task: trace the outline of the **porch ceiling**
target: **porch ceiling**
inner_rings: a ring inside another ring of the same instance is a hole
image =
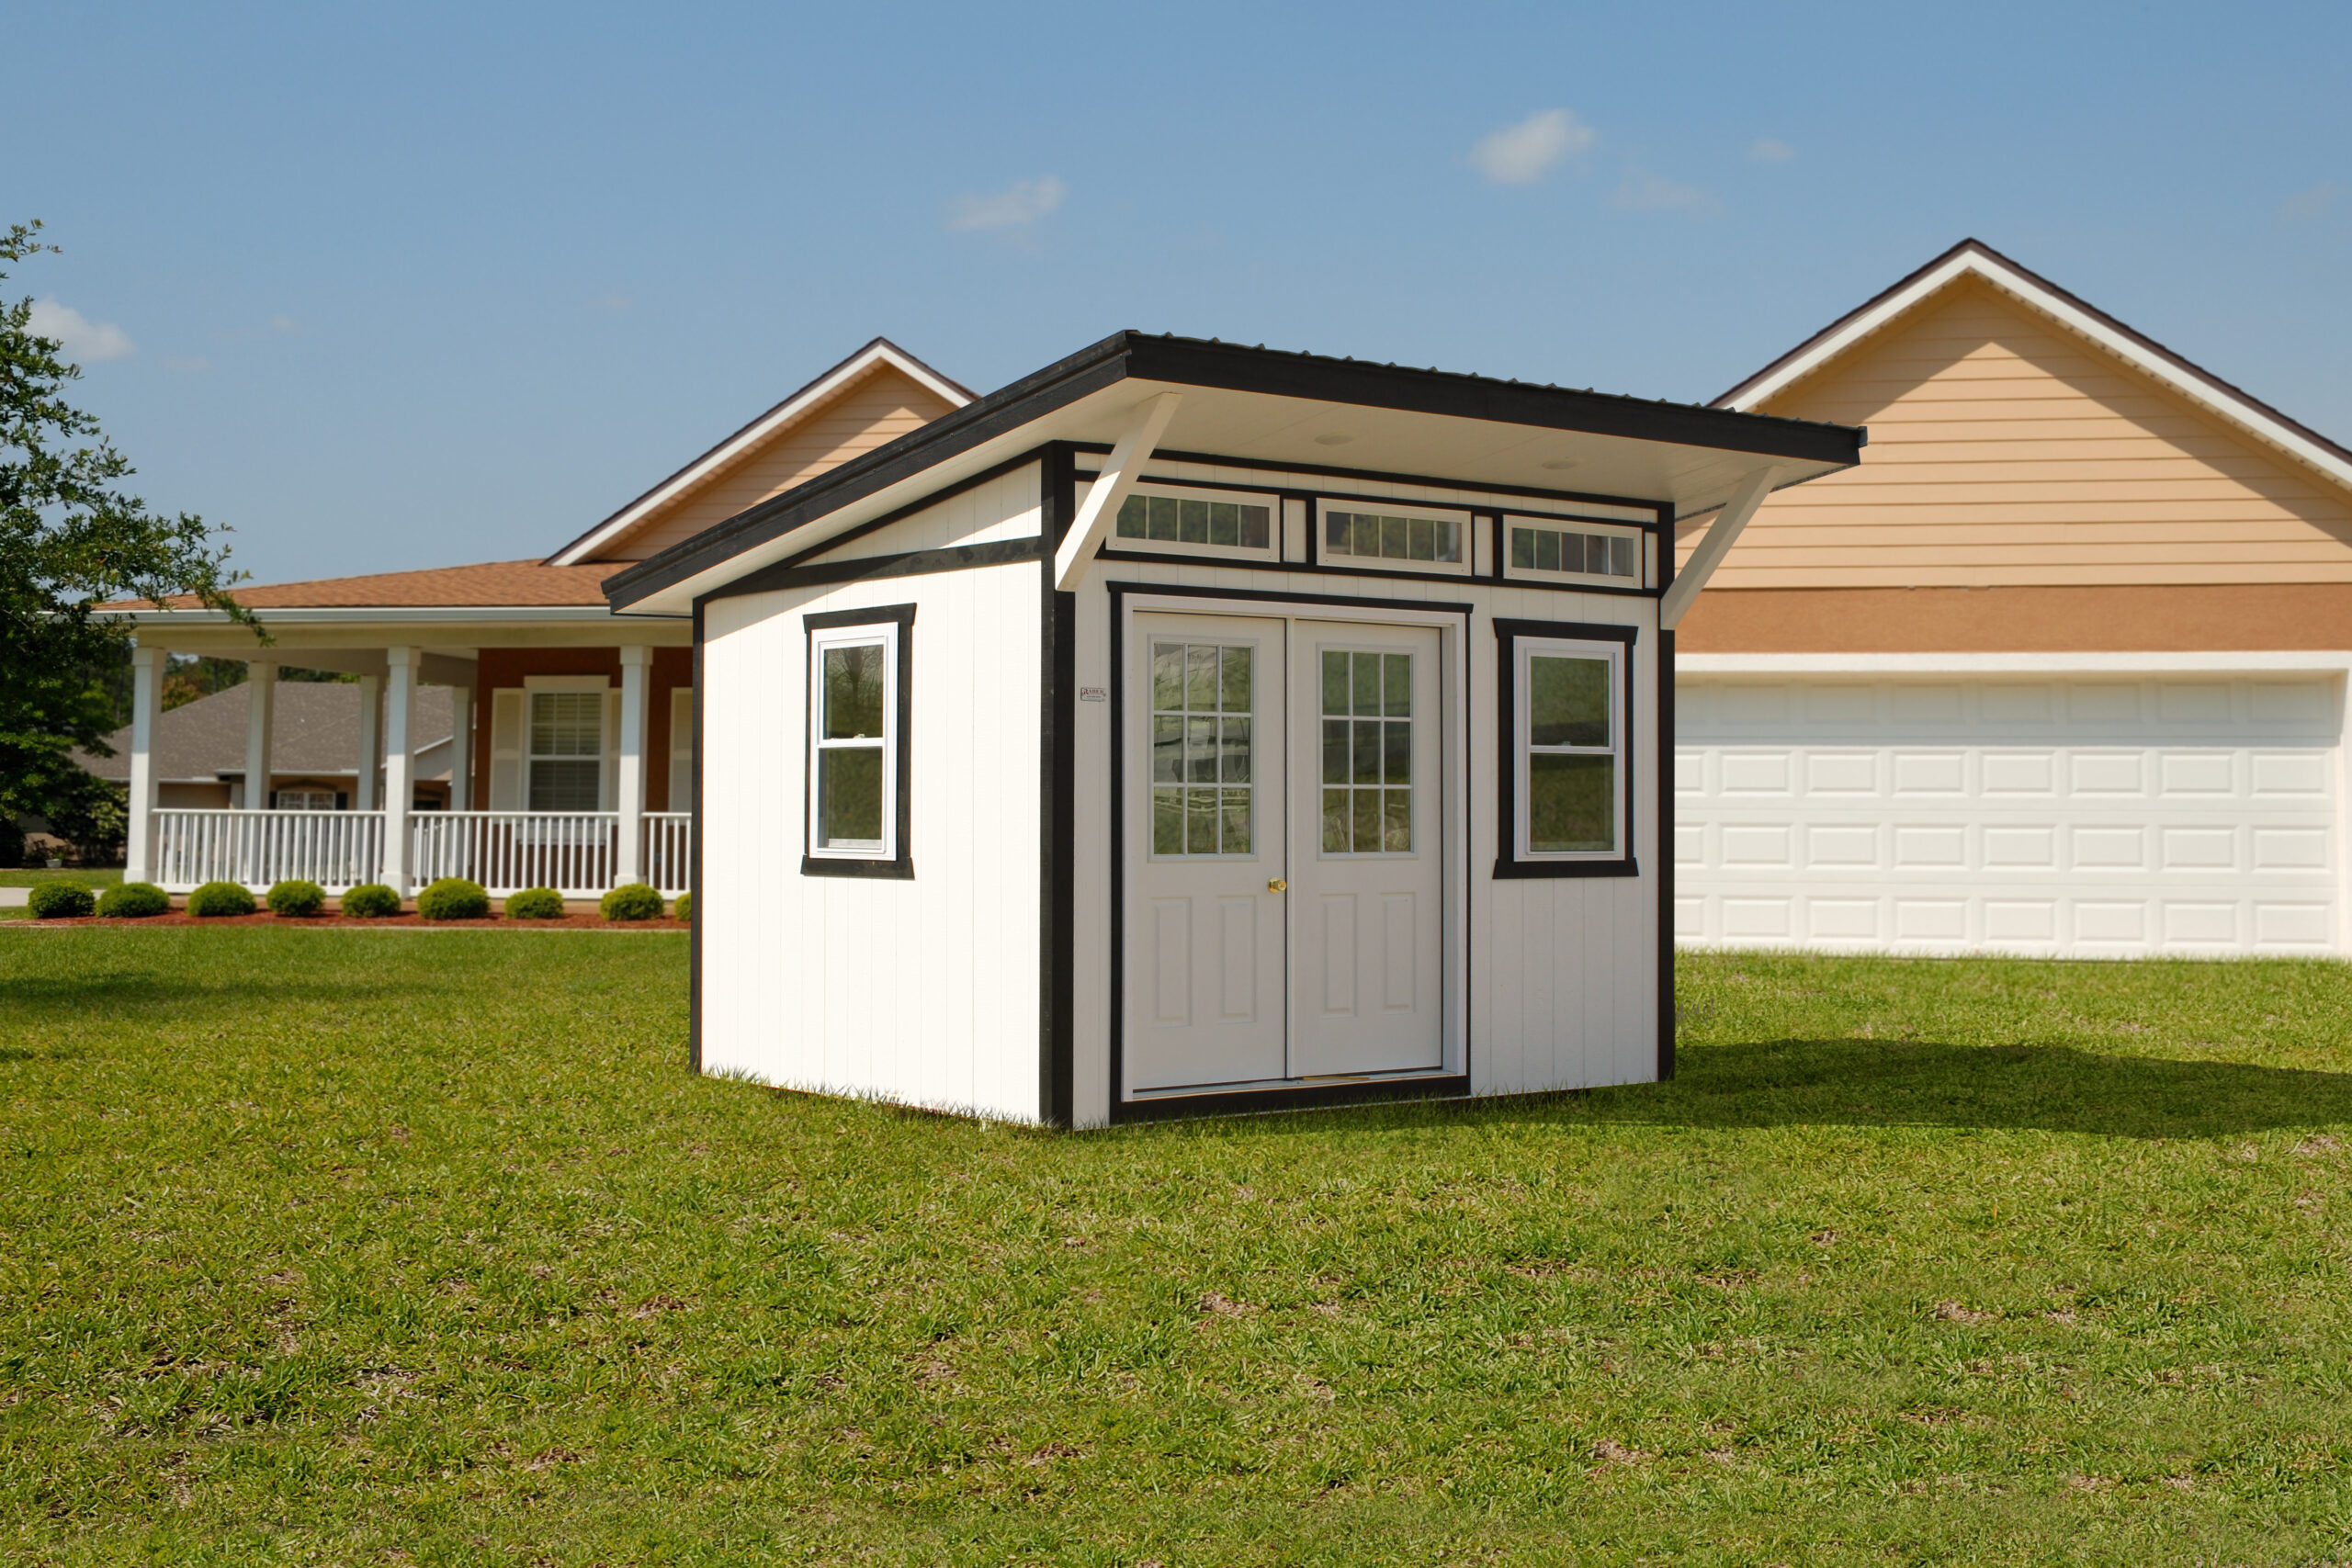
[[[1783,486],[1854,464],[1864,436],[1853,428],[1436,372],[1124,332],[614,576],[605,585],[615,609],[683,615],[697,594],[1053,440],[1108,446],[1134,422],[1136,407],[1161,391],[1182,391],[1184,400],[1157,449],[1244,457],[1306,468],[1341,467],[1430,477],[1474,486],[1560,491],[1670,506],[1681,517],[1720,507],[1741,478],[1764,462],[1779,466]]]

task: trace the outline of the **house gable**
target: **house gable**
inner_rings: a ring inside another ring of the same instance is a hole
[[[1905,299],[1903,285],[1725,396],[1724,404],[1789,416],[1868,425],[1871,439],[1860,464],[1768,501],[1718,570],[1710,590],[2352,582],[2352,462],[2329,443],[1981,248],[1939,264],[1944,275]],[[1694,519],[1680,540],[1687,552],[1705,523]]]
[[[883,445],[969,401],[973,394],[879,338],[779,403],[550,558],[551,565],[633,562],[657,553],[747,508]]]

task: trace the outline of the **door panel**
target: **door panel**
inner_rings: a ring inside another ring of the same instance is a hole
[[[1123,1077],[1129,1090],[1279,1080],[1285,1074],[1285,967],[1283,896],[1267,886],[1284,876],[1283,668],[1286,628],[1281,618],[1138,614],[1128,634],[1124,863],[1129,890]]]
[[[1438,631],[1431,629],[1301,620],[1292,626],[1291,754],[1304,774],[1295,792],[1291,896],[1303,920],[1288,1064],[1293,1078],[1433,1069],[1442,1061],[1443,812]]]

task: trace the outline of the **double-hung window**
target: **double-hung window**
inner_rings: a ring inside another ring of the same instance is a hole
[[[909,671],[913,605],[807,615],[808,660],[808,827],[803,874],[910,877],[910,829]]]
[[[539,690],[529,693],[527,776],[527,807],[533,812],[594,812],[601,808],[605,691],[600,690]]]
[[[1505,754],[1501,761],[1503,846],[1496,874],[1517,877],[1633,874],[1630,712],[1633,627],[1498,620]]]

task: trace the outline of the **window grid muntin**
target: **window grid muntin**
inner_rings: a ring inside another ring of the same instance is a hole
[[[854,627],[816,634],[810,641],[810,773],[808,783],[809,854],[814,857],[855,860],[892,860],[896,855],[899,647],[897,626]],[[845,678],[870,667],[858,654],[866,649],[879,649],[879,682],[875,694],[880,734],[831,734],[837,728],[848,728],[859,715],[836,711],[835,695],[847,695],[847,682],[832,680],[836,671]],[[878,832],[875,837],[833,835],[827,814],[839,791],[852,788],[872,795]]]
[[[1326,856],[1410,855],[1414,848],[1414,762],[1413,653],[1391,649],[1320,649],[1317,673],[1320,772],[1319,852]]]
[[[1257,668],[1255,642],[1154,637],[1148,644],[1151,688],[1148,711],[1150,802],[1148,833],[1151,859],[1255,859],[1255,761]]]
[[[1514,832],[1516,854],[1522,860],[1541,862],[1609,861],[1625,859],[1629,803],[1625,797],[1623,650],[1620,645],[1521,637],[1514,641]],[[1534,763],[1538,758],[1607,759],[1609,845],[1600,848],[1539,850],[1534,846]],[[1538,745],[1534,740],[1535,665],[1538,660],[1585,662],[1600,666],[1606,739],[1601,742],[1555,741]]]

